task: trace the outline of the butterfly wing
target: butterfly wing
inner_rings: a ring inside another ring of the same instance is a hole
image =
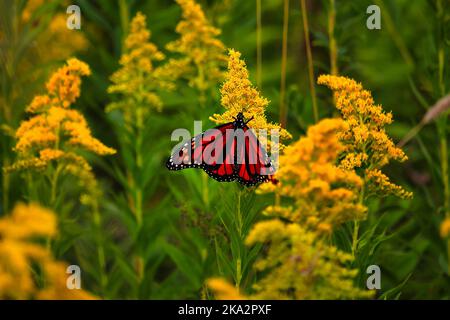
[[[236,177],[235,172],[235,168],[231,153],[226,152],[226,134],[227,130],[234,130],[234,123],[228,123],[209,130],[196,136],[189,141],[184,142],[175,148],[171,156],[167,161],[166,165],[169,170],[180,170],[190,168],[201,168],[211,177],[219,181],[233,181]],[[218,161],[223,159],[223,161]]]
[[[237,153],[241,158],[238,162],[237,178],[240,183],[247,186],[250,186],[258,184],[262,182],[270,181],[274,181],[273,176],[275,169],[271,160],[261,143],[251,129],[244,125],[243,131],[245,136],[245,143],[237,147],[241,149]]]
[[[211,152],[208,152],[205,148],[205,153],[203,156],[205,162],[208,161],[214,165],[207,165],[203,168],[206,173],[211,177],[218,181],[225,182],[229,182],[235,180],[237,176],[236,174],[237,168],[235,160],[236,142],[235,140],[228,140],[229,133],[234,133],[235,129],[231,122],[231,126],[225,126],[221,128],[221,132],[220,139],[217,140],[213,147],[219,152],[219,159],[223,161],[219,163],[209,160]]]

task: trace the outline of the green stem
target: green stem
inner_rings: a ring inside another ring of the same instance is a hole
[[[330,70],[332,75],[337,75],[338,73],[337,58],[337,44],[334,31],[335,29],[336,12],[335,9],[335,0],[329,0],[329,5],[330,7],[328,13],[328,34],[329,38]]]
[[[444,188],[444,209],[446,214],[450,216],[450,189],[448,175],[449,175],[448,162],[448,156],[447,139],[445,134],[445,128],[442,128],[441,131],[444,131],[441,135],[440,139],[441,159],[441,164],[442,176]]]
[[[202,171],[201,173],[202,179],[202,198],[206,208],[209,208],[209,193],[208,180],[209,178],[207,174],[205,174],[207,173]]]
[[[10,177],[8,172],[3,171],[2,176],[2,198],[3,212],[4,214],[8,212],[9,210],[9,193]],[[6,155],[6,152],[5,155],[3,159],[3,164],[2,162],[3,167],[8,167],[10,164],[9,159]]]
[[[122,35],[123,42],[128,34],[129,20],[129,11],[128,7],[127,2],[126,0],[119,0],[119,5],[120,19],[122,31],[123,32]]]
[[[206,173],[202,171],[201,173],[202,181],[202,199],[204,204],[206,208],[209,208],[209,190],[208,181],[209,177]],[[206,105],[206,97],[205,90],[198,89],[200,109],[203,115],[203,110],[205,109]],[[202,87],[204,84],[205,79],[204,75],[205,75],[203,67],[199,66],[198,70],[199,74],[200,84]]]
[[[236,260],[236,282],[235,284],[237,289],[239,290],[242,278],[242,265],[241,248],[240,246],[243,239],[242,235],[243,221],[241,209],[241,196],[242,191],[238,190],[237,198],[236,213],[236,217],[237,227],[239,238],[239,245],[238,256]]]
[[[358,242],[360,222],[359,220],[354,220],[354,224],[352,240],[352,256],[354,260],[356,258]],[[365,195],[365,186],[363,183],[359,196],[359,204],[363,204]],[[363,179],[363,180],[365,184],[366,179]],[[365,152],[365,148],[363,148],[363,152]]]
[[[57,195],[57,185],[59,176],[61,171],[63,167],[58,163],[54,173],[53,174],[51,181],[51,192],[50,205],[54,210],[55,208],[56,201]]]
[[[283,26],[282,43],[282,53],[281,70],[280,93],[280,121],[281,127],[285,128],[287,120],[287,107],[285,102],[286,80],[287,53],[287,40],[288,36],[289,14],[289,0],[284,0]]]
[[[448,156],[448,151],[447,144],[446,129],[443,125],[440,131],[440,142],[441,164],[442,178],[444,189],[444,209],[445,215],[448,219],[450,216],[450,190],[449,179]],[[447,264],[448,272],[450,275],[450,239],[447,242]],[[445,118],[443,123],[445,124]]]
[[[142,144],[143,136],[142,138],[143,120],[143,112],[142,107],[138,106],[136,110],[136,116],[137,114],[136,121],[137,131],[135,148],[136,156],[136,163],[138,175],[142,173],[143,164],[142,153]],[[136,176],[134,177],[135,193],[135,216],[139,227],[141,226],[143,217],[143,192],[142,188],[141,183],[136,181]]]
[[[443,186],[444,186],[444,209],[446,217],[450,217],[450,193],[449,170],[448,162],[447,129],[447,120],[444,116],[438,123],[438,128],[440,139],[441,166]],[[446,90],[444,78],[445,66],[445,55],[444,46],[445,40],[443,28],[445,21],[444,8],[442,0],[437,0],[437,12],[438,32],[438,39],[440,40],[438,46],[438,74],[439,94],[442,98],[446,93]],[[450,275],[450,239],[447,242],[447,264],[448,272]]]
[[[447,241],[447,246],[448,262],[448,266],[447,266],[448,268],[447,273],[450,274],[450,239],[448,240]]]
[[[315,81],[314,74],[313,59],[310,40],[309,33],[309,27],[305,0],[300,0],[301,4],[302,15],[304,32],[306,52],[307,54],[308,69],[309,81],[310,90],[312,101],[314,118],[315,122],[318,122],[319,118],[316,93],[315,90]]]
[[[36,189],[34,186],[33,178],[32,173],[31,171],[27,171],[26,174],[26,178],[28,190],[28,201],[32,202],[34,201],[39,202],[38,195],[37,197]]]
[[[143,112],[142,101],[139,101],[136,107],[136,127],[135,146],[136,168],[136,172],[132,175],[133,179],[134,193],[134,212],[137,224],[137,234],[141,231],[143,220],[143,188],[140,181],[140,178],[143,172],[143,163],[142,150],[143,138],[144,116]],[[144,260],[139,251],[135,252],[134,261],[135,269],[138,281],[138,291],[136,295],[139,298],[141,285],[144,275]],[[142,87],[140,93],[143,90]]]
[[[360,224],[358,220],[355,220],[354,223],[353,235],[352,240],[352,256],[354,260],[356,256],[357,247],[358,243],[359,223]]]
[[[238,191],[237,207],[237,211],[236,209],[237,215],[237,219],[239,236],[242,237],[242,233],[243,221],[241,209],[241,190]]]
[[[262,32],[261,11],[261,0],[256,0],[256,36],[257,58],[257,67],[256,74],[257,86],[261,91],[262,89]]]
[[[93,209],[94,225],[96,229],[97,237],[96,236],[97,244],[97,253],[99,265],[100,281],[100,285],[103,297],[104,297],[106,293],[106,289],[108,285],[108,279],[106,275],[106,262],[104,249],[102,235],[102,223],[97,201],[94,202]]]

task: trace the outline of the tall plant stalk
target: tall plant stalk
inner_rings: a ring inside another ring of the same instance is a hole
[[[245,243],[250,227],[256,218],[257,210],[252,210],[254,202],[254,193],[237,184],[233,188],[233,193],[232,197],[222,199],[227,203],[223,206],[226,208],[220,215],[222,223],[227,235],[224,244],[216,243],[216,249],[217,263],[219,271],[222,275],[233,279],[233,283],[237,290],[245,290],[246,286],[250,283],[251,274],[250,270],[254,259],[254,255]]]
[[[237,192],[236,216],[237,230],[240,244],[244,242],[242,230],[243,228],[243,223],[241,207],[241,201],[242,191],[239,189]],[[236,266],[235,264],[236,270],[235,282],[236,287],[239,290],[242,278],[242,264],[241,247],[239,246],[238,254],[236,260]]]
[[[136,126],[135,149],[136,168],[136,172],[133,177],[134,195],[134,212],[137,224],[137,233],[139,233],[142,227],[143,217],[143,189],[139,178],[137,178],[143,174],[142,146],[143,139],[144,119],[142,102],[141,100],[136,109]],[[138,251],[135,256],[135,267],[139,286],[143,278],[144,272],[144,259]],[[141,93],[145,90],[141,88]]]
[[[283,128],[287,127],[286,126],[287,118],[287,107],[285,99],[286,85],[286,76],[287,54],[287,40],[288,36],[289,14],[289,0],[284,0],[283,24],[282,43],[282,54],[281,69],[280,92],[280,123]]]
[[[309,34],[309,27],[305,0],[300,0],[301,6],[303,24],[305,44],[307,56],[309,82],[309,84],[312,102],[313,108],[314,121],[317,122],[319,119],[317,100],[315,89],[315,82],[313,62],[313,58]]]
[[[260,90],[262,90],[262,31],[261,10],[261,0],[256,0],[256,37],[257,59],[257,64],[256,77],[257,85]]]
[[[335,0],[329,0],[328,23],[329,50],[330,60],[330,73],[333,75],[338,75],[337,48],[337,42],[335,36],[335,25],[336,15],[335,4]]]
[[[102,233],[102,222],[101,215],[99,211],[98,203],[96,200],[93,206],[93,214],[94,226],[96,229],[97,254],[99,267],[100,279],[100,283],[101,293],[103,297],[106,295],[106,289],[108,285],[108,278],[106,274],[106,260],[103,240]]]
[[[128,34],[129,22],[129,10],[128,5],[126,0],[119,0],[119,4],[120,20],[122,32],[122,42],[123,42]]]
[[[4,125],[8,126],[12,125],[13,116],[12,113],[12,101],[13,79],[14,77],[16,64],[12,62],[16,60],[16,42],[18,37],[17,8],[16,2],[12,2],[10,7],[4,3],[1,7],[4,9],[11,9],[9,19],[4,19],[1,27],[10,32],[3,32],[2,38],[11,44],[3,48],[1,56],[2,60],[2,84],[2,91],[3,101],[0,102],[0,106],[2,113],[0,121],[0,125]],[[7,172],[2,172],[2,208],[4,214],[9,211],[10,177],[10,174]],[[2,167],[8,167],[12,162],[9,155],[10,143],[10,137],[6,135],[2,134],[2,164],[1,162]]]
[[[441,172],[444,191],[444,202],[443,204],[446,218],[450,218],[450,185],[449,176],[448,153],[447,126],[447,117],[441,117],[437,123],[440,145],[440,152]],[[437,38],[439,42],[438,47],[438,52],[437,56],[438,60],[438,92],[441,97],[445,96],[446,92],[446,87],[444,79],[445,67],[445,49],[444,49],[446,38],[445,40],[443,28],[445,24],[444,5],[442,0],[437,0],[436,5],[436,11],[438,27],[438,36]],[[447,242],[447,270],[450,275],[450,238]]]

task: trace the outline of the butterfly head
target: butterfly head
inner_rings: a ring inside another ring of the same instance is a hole
[[[242,112],[239,112],[235,118],[234,116],[235,121],[234,122],[234,126],[237,128],[243,128],[247,123],[253,119],[253,117],[246,121]]]

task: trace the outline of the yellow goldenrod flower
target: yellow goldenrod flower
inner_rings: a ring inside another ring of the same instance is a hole
[[[404,198],[412,198],[412,193],[406,191],[401,187],[391,182],[389,178],[378,169],[366,169],[365,172],[366,180],[366,184],[369,191],[389,194],[393,194],[399,197]]]
[[[271,206],[265,209],[264,214],[282,217],[296,223],[306,224],[313,229],[325,233],[331,233],[332,227],[347,221],[365,218],[366,208],[358,202],[358,197],[363,181],[355,172],[338,166],[339,155],[345,148],[338,138],[340,132],[346,130],[347,126],[342,119],[325,119],[308,129],[307,135],[285,148],[279,160],[280,167],[275,177],[279,181],[277,185],[265,184],[258,189],[259,193],[273,192],[289,201],[290,206]]]
[[[342,76],[322,75],[318,79],[318,84],[324,84],[334,91],[334,97],[337,109],[341,112],[343,118],[348,128],[340,134],[340,138],[345,146],[341,167],[350,170],[357,168],[364,168],[363,172],[371,176],[364,176],[364,180],[369,180],[373,183],[367,183],[371,189],[381,195],[385,195],[392,193],[403,198],[411,198],[413,193],[404,191],[401,187],[395,185],[379,170],[391,160],[396,160],[402,162],[407,160],[407,157],[403,151],[395,145],[386,132],[384,127],[393,122],[391,113],[385,113],[380,105],[376,105],[370,92],[364,89],[361,84],[351,79]]]
[[[91,74],[89,66],[77,59],[73,58],[68,60],[67,61],[67,65],[60,68],[52,75],[46,85],[48,93],[52,98],[52,104],[58,104],[64,108],[67,108],[80,96],[81,76],[87,76]]]
[[[14,239],[19,240],[34,237],[52,237],[56,235],[56,222],[52,213],[48,210],[33,204],[30,205],[18,204],[9,217],[6,217],[0,220],[0,230],[1,238]]]
[[[70,105],[80,96],[81,76],[90,74],[90,70],[87,64],[76,59],[69,59],[66,65],[56,71],[47,83],[47,94],[36,96],[26,110],[33,115],[30,119],[22,122],[15,134],[17,140],[14,150],[18,153],[18,158],[11,167],[3,168],[7,171],[13,171],[27,169],[37,169],[42,170],[48,167],[53,162],[57,162],[61,169],[55,169],[56,178],[61,171],[77,176],[84,192],[82,196],[83,203],[95,204],[101,194],[91,168],[84,158],[78,155],[79,150],[86,150],[101,155],[115,154],[115,150],[108,147],[92,136],[90,129],[83,115],[76,110],[70,109]]]
[[[0,299],[90,299],[95,297],[82,290],[69,290],[66,286],[67,275],[66,270],[67,265],[61,262],[55,261],[50,252],[41,244],[35,240],[42,238],[54,238],[57,233],[57,224],[54,214],[50,211],[33,204],[27,205],[18,203],[11,214],[0,219]],[[36,272],[33,267],[42,267],[42,274],[38,280],[35,276]]]
[[[343,299],[368,298],[373,296],[373,292],[362,290],[354,287],[353,280],[357,274],[357,269],[347,269],[346,264],[352,259],[350,255],[342,252],[335,247],[326,244],[313,232],[308,231],[297,223],[284,223],[277,219],[257,223],[250,232],[246,240],[246,245],[253,245],[259,243],[266,245],[265,254],[255,262],[255,268],[264,275],[253,286],[255,293],[249,297],[253,299]]]
[[[246,299],[246,297],[240,294],[238,289],[236,287],[229,283],[225,280],[221,278],[211,278],[207,280],[207,286],[213,291],[214,295],[217,300],[241,300]]]
[[[220,30],[212,26],[207,19],[200,5],[193,0],[176,0],[181,7],[182,11],[182,21],[179,22],[176,28],[176,32],[180,34],[180,38],[168,44],[167,49],[173,52],[179,53],[183,55],[180,59],[170,59],[169,65],[180,68],[180,75],[188,79],[191,86],[197,89],[202,93],[209,88],[213,87],[223,79],[223,73],[221,69],[226,60],[224,44],[216,37],[221,34]]]
[[[114,154],[115,150],[106,146],[92,136],[87,123],[82,114],[75,110],[68,108],[80,95],[81,76],[90,74],[90,70],[87,64],[76,59],[69,59],[66,65],[56,71],[47,83],[47,94],[36,96],[26,110],[35,115],[28,120],[21,123],[16,132],[17,142],[14,149],[20,157],[10,169],[15,170],[29,167],[38,168],[44,167],[51,161],[63,158],[64,155],[73,152],[78,148],[88,150],[101,155]]]
[[[35,96],[30,104],[27,108],[26,111],[30,113],[36,113],[42,110],[50,105],[51,101],[49,96],[47,95],[37,95],[39,96]]]
[[[141,117],[151,109],[161,110],[163,104],[156,91],[162,89],[174,89],[171,77],[174,77],[173,71],[163,67],[155,66],[155,63],[162,61],[165,57],[163,53],[159,51],[155,44],[149,41],[151,35],[146,26],[146,17],[142,13],[138,12],[131,22],[130,27],[130,32],[125,41],[124,51],[120,61],[121,68],[111,76],[112,85],[108,88],[108,93],[117,93],[121,95],[120,101],[112,103],[106,109],[107,112],[117,109],[122,111],[127,121],[135,123],[137,117]]]
[[[441,224],[440,229],[440,234],[442,238],[445,238],[450,236],[450,218],[446,217]]]
[[[262,129],[266,130],[269,136],[272,130],[278,130],[280,140],[290,139],[292,137],[287,130],[281,128],[279,124],[267,122],[265,112],[269,102],[266,98],[260,96],[258,90],[254,87],[249,79],[249,74],[244,61],[240,59],[241,54],[233,49],[229,49],[228,69],[226,76],[226,80],[221,89],[221,104],[227,110],[222,114],[215,114],[209,119],[218,124],[232,122],[239,112],[243,113],[245,118],[248,119],[254,118],[248,123],[248,126],[255,130]]]

